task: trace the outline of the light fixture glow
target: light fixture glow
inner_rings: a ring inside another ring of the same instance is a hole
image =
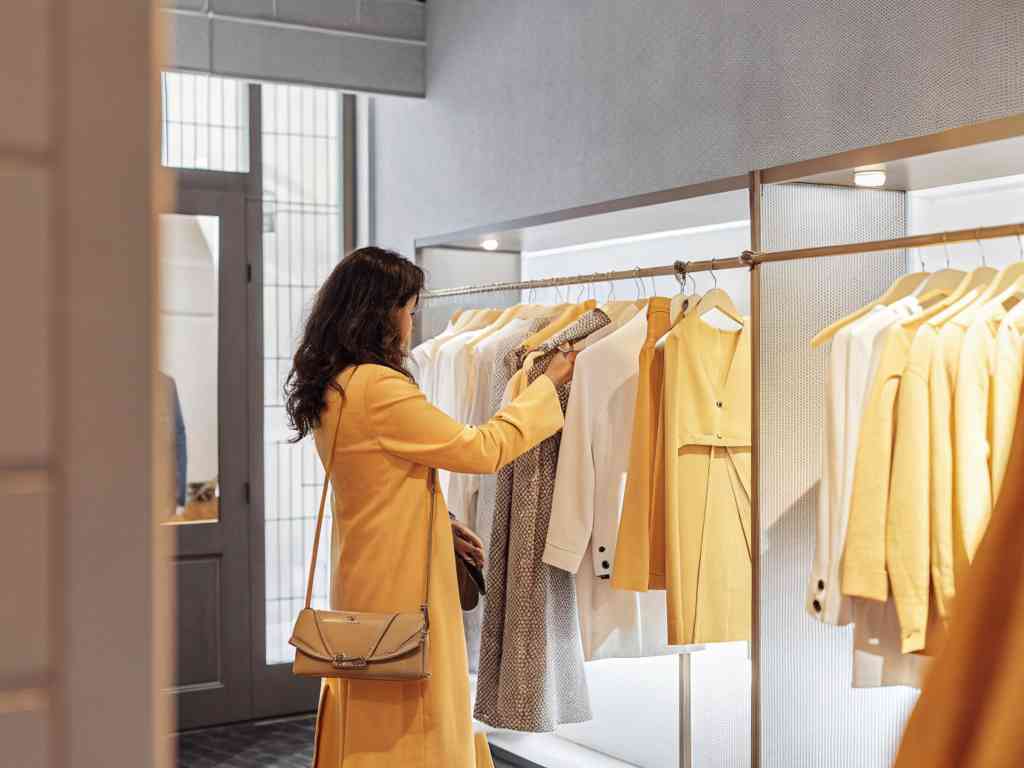
[[[886,173],[884,169],[880,168],[873,168],[869,169],[854,170],[854,182],[856,186],[865,187],[882,187],[886,182]]]
[[[494,251],[498,249],[499,243],[497,239],[490,238],[485,240],[481,243],[481,247],[485,250],[490,251]]]

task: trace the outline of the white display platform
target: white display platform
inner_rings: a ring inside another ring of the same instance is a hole
[[[535,734],[496,730],[479,723],[475,727],[488,733],[489,743],[546,768],[676,768],[680,765],[678,657],[673,655],[638,659],[614,659],[587,663],[586,668],[594,719],[585,723],[559,727],[554,734]],[[471,680],[471,694],[475,696],[475,676]]]

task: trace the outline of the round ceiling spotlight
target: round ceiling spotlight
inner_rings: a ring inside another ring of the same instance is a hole
[[[499,245],[498,239],[490,238],[485,240],[481,243],[481,247],[485,250],[490,251],[494,251],[498,249]]]
[[[856,169],[854,172],[854,182],[856,186],[863,187],[875,188],[884,186],[886,182],[886,172],[883,166],[875,166]]]

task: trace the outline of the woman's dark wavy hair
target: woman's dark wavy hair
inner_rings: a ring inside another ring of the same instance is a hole
[[[376,364],[386,366],[413,378],[403,364],[404,356],[400,331],[395,322],[394,312],[420,293],[424,285],[424,274],[421,268],[395,252],[375,247],[365,247],[351,252],[334,269],[317,293],[285,384],[286,408],[294,433],[293,442],[303,438],[319,425],[327,388],[332,387],[345,396],[335,379],[346,367],[358,364]]]

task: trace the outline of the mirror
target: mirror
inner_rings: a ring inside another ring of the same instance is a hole
[[[217,523],[219,516],[218,323],[219,217],[165,214],[160,217],[159,296],[160,305],[158,375],[159,383],[158,422],[161,438],[168,441],[170,462],[169,473],[173,498],[169,499],[163,524]]]

